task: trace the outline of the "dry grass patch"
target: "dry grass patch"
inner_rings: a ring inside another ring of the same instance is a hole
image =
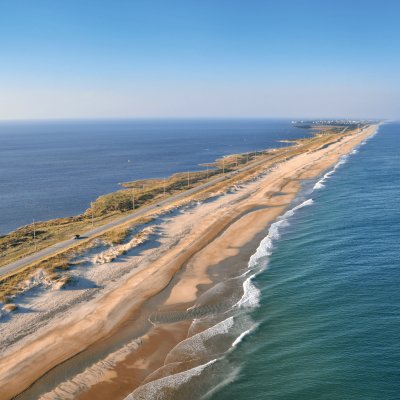
[[[15,311],[18,307],[16,304],[10,303],[8,304],[7,304],[3,306],[3,310],[8,311],[6,312],[11,312]]]

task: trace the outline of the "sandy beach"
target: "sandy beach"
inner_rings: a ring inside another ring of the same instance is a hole
[[[339,135],[323,145],[317,141],[300,153],[278,163],[267,163],[223,190],[219,189],[206,200],[196,201],[166,212],[160,210],[152,222],[143,227],[147,230],[146,241],[139,246],[133,244],[123,255],[112,262],[95,262],[104,251],[100,246],[90,251],[75,272],[85,284],[75,290],[37,292],[30,300],[29,293],[21,301],[27,308],[41,311],[21,313],[0,327],[0,399],[10,399],[24,391],[37,381],[20,399],[100,399],[149,398],[150,383],[175,375],[184,380],[183,372],[213,363],[213,357],[203,350],[198,353],[190,353],[188,339],[199,336],[209,328],[231,318],[224,310],[241,301],[248,261],[271,224],[289,208],[300,191],[303,180],[315,180],[376,131],[376,124],[366,128]],[[165,398],[186,398],[183,390],[178,396],[175,392],[166,393]],[[217,310],[214,319],[202,321],[201,316],[213,316],[213,310]],[[224,344],[218,343],[215,348],[225,351]]]

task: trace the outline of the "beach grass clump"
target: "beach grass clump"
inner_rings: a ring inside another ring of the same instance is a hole
[[[3,309],[4,310],[8,312],[12,312],[18,309],[18,306],[17,305],[13,303],[8,303],[10,304],[7,304],[2,307]]]
[[[9,295],[8,297],[5,293],[1,293],[0,296],[0,302],[4,304],[6,304],[10,302],[10,300]]]
[[[69,270],[70,266],[70,260],[66,255],[62,254],[60,254],[43,261],[39,265],[39,267],[45,270],[46,272],[51,273],[59,271],[60,272],[64,271]]]
[[[103,237],[105,241],[110,243],[114,245],[123,243],[129,234],[131,230],[128,228],[118,228],[120,229],[115,229],[106,233]]]
[[[7,276],[0,278],[0,301],[4,303],[9,302],[12,297],[20,293],[24,290],[24,282],[29,280],[34,272],[40,269],[44,270],[49,281],[57,282],[65,278],[65,273],[70,267],[71,263],[68,254],[60,254],[38,263],[13,275]]]
[[[0,298],[3,303],[9,303],[12,297],[21,292],[20,288],[24,281],[28,280],[32,272],[30,269],[25,269],[13,275],[1,277],[0,280]]]
[[[75,281],[75,279],[70,275],[61,275],[63,276],[59,276],[58,279],[54,280],[56,288],[58,289],[62,289],[69,285],[74,283]]]

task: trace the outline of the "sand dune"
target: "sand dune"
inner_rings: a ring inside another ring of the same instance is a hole
[[[86,381],[87,385],[74,385],[73,381],[65,383],[70,395],[58,398],[60,387],[45,395],[43,399],[68,398],[91,399],[123,398],[137,388],[145,378],[164,365],[165,359],[176,344],[187,338],[191,323],[183,317],[181,321],[168,325],[148,325],[143,333],[143,322],[154,312],[183,312],[195,305],[205,288],[213,282],[235,276],[246,265],[240,261],[243,249],[265,231],[278,216],[283,214],[300,189],[302,180],[316,178],[339,161],[341,156],[350,152],[367,137],[375,132],[376,127],[372,126],[361,131],[345,136],[340,140],[332,140],[331,145],[309,149],[273,167],[267,165],[258,171],[258,177],[242,183],[231,191],[210,201],[196,204],[159,221],[159,233],[152,240],[160,241],[157,247],[148,249],[144,255],[130,254],[118,263],[136,263],[135,267],[118,279],[99,295],[85,302],[77,302],[66,315],[56,315],[35,333],[30,334],[4,351],[0,361],[0,399],[9,399],[21,392],[48,371],[60,363],[89,348],[112,341],[129,319],[131,331],[141,332],[127,351],[116,352],[112,362],[98,363],[96,368],[86,368],[74,381]],[[220,276],[211,275],[212,266],[220,265]],[[223,263],[230,259],[231,269]],[[176,373],[163,371],[160,376]],[[107,263],[108,259],[103,257],[101,261]]]

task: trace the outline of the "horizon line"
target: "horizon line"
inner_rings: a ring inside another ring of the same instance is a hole
[[[308,117],[292,117],[288,116],[284,117],[264,116],[171,116],[135,117],[131,117],[61,117],[37,118],[0,119],[0,123],[23,123],[46,122],[80,122],[103,121],[105,122],[110,121],[119,121],[160,120],[158,121],[167,120],[284,120],[301,121],[324,120],[355,120],[360,121],[373,120],[390,122],[393,121],[397,121],[397,119],[374,117],[324,117],[320,116]]]

